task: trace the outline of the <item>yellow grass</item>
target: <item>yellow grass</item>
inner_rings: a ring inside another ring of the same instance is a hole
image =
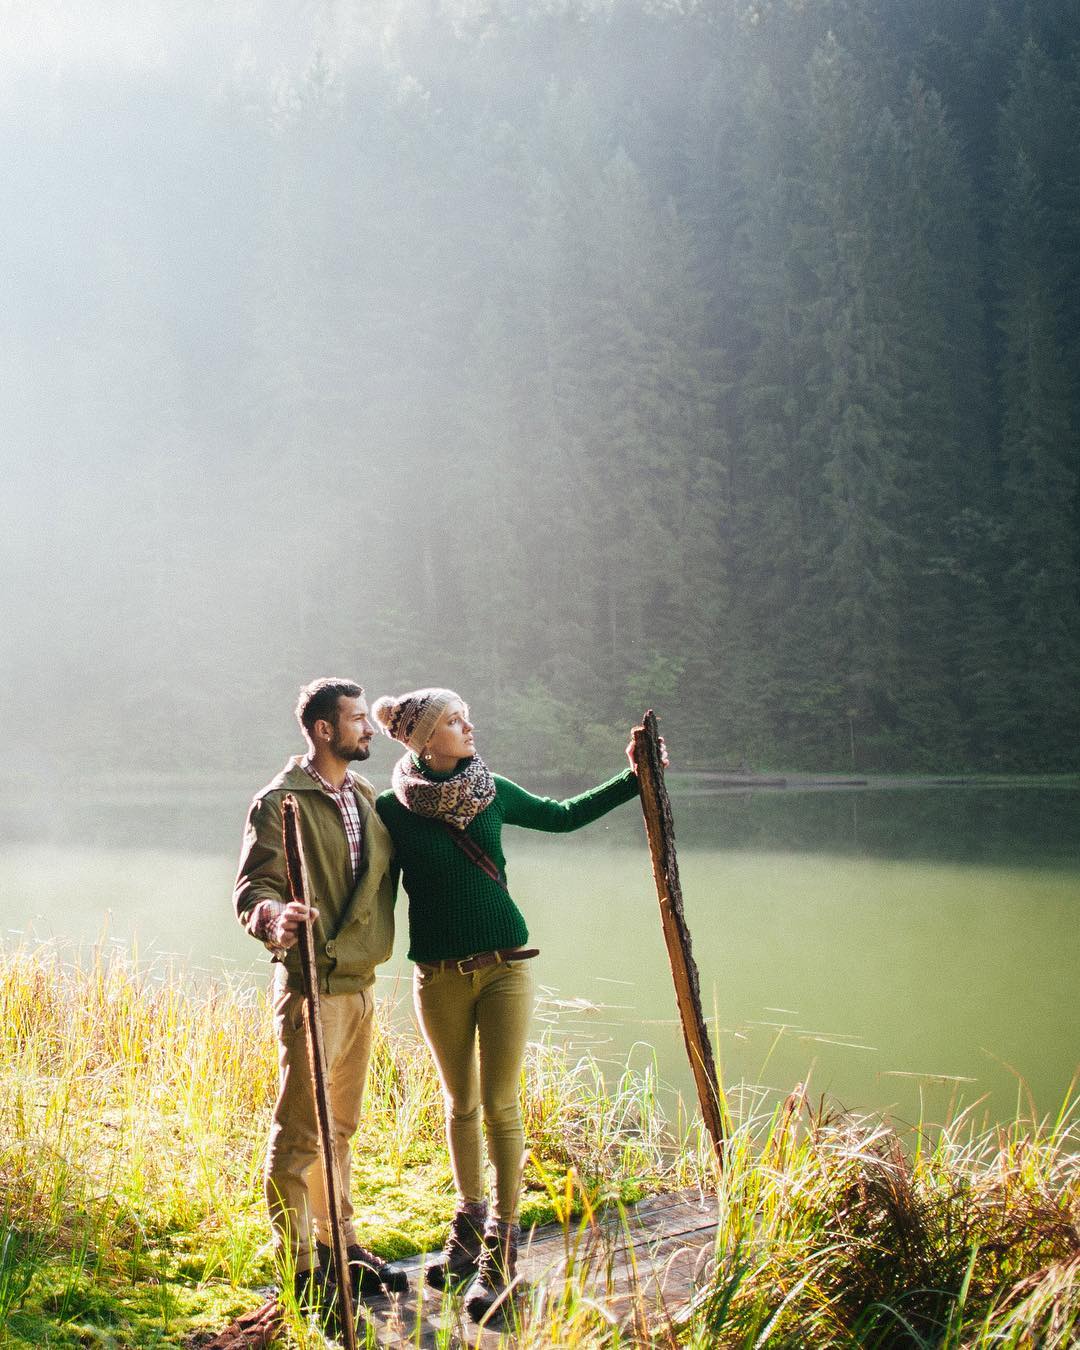
[[[1063,1350],[1080,1339],[1080,1142],[1074,1098],[1053,1121],[1018,1118],[1008,1127],[977,1127],[969,1116],[898,1139],[883,1121],[836,1116],[799,1090],[774,1111],[754,1100],[724,1105],[731,1131],[720,1181],[698,1127],[675,1139],[662,1117],[652,1069],[606,1082],[596,1064],[543,1043],[531,1047],[522,1083],[531,1155],[523,1211],[526,1222],[557,1218],[566,1223],[567,1278],[527,1299],[515,1331],[518,1345],[856,1346],[1038,1347]],[[251,1306],[273,1276],[261,1187],[262,1155],[277,1075],[267,998],[247,980],[195,978],[169,966],[144,967],[118,947],[103,944],[81,956],[51,944],[0,950],[0,1344],[7,1346],[165,1346]],[[391,1258],[437,1245],[454,1203],[443,1142],[442,1104],[431,1060],[414,1034],[377,1035],[353,1188],[360,1222],[375,1247]],[[595,1293],[596,1255],[586,1258],[578,1220],[604,1202],[626,1203],[651,1189],[715,1184],[719,1206],[715,1276],[689,1309],[657,1309],[642,1298],[629,1322],[617,1323]],[[311,1343],[298,1323],[288,1333],[295,1344]]]

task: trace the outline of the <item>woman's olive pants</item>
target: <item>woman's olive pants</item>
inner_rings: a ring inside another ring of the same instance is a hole
[[[485,1198],[481,1125],[482,1114],[494,1176],[494,1209],[499,1220],[515,1222],[524,1156],[524,1136],[519,1099],[520,1078],[533,1006],[533,983],[529,960],[518,962],[503,962],[464,974],[417,964],[414,973],[414,1004],[418,1020],[439,1072],[445,1100],[449,1150],[455,1182],[461,1202],[477,1203]]]

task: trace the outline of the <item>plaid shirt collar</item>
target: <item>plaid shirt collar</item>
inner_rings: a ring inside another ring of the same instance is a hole
[[[326,792],[330,795],[336,797],[348,792],[352,787],[351,776],[347,773],[341,788],[336,788],[325,779],[315,767],[310,755],[303,757],[299,766]]]
[[[351,776],[347,773],[341,789],[334,788],[315,768],[309,755],[301,760],[300,766],[325,793],[333,800],[340,814],[346,837],[354,876],[359,871],[362,849],[362,826],[359,808]]]

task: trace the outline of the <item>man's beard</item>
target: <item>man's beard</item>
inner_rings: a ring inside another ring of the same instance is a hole
[[[338,758],[351,762],[364,761],[370,757],[370,745],[358,745],[348,749],[342,744],[336,741],[331,743],[330,749]]]

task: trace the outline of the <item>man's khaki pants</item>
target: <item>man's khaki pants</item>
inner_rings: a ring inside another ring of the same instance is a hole
[[[298,1274],[315,1266],[314,1240],[331,1243],[305,1023],[303,994],[288,991],[284,968],[276,968],[273,992],[274,1023],[279,1045],[279,1093],[273,1115],[266,1160],[265,1187],[276,1249]],[[341,1185],[340,1210],[347,1244],[356,1241],[350,1192],[350,1141],[358,1126],[371,1049],[374,1002],[372,990],[353,994],[321,995],[320,1008],[327,1069],[328,1095],[334,1126],[334,1152]]]

